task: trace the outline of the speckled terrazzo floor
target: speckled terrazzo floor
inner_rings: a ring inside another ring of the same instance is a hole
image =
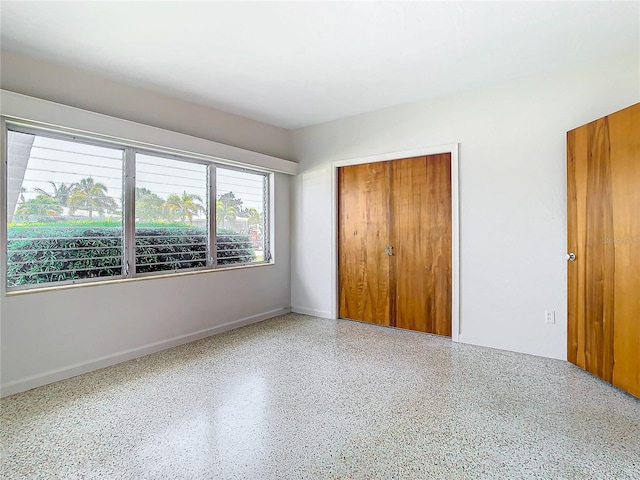
[[[438,337],[345,321],[336,321],[290,314],[1,400],[3,478],[226,479],[460,479],[489,478],[546,479],[640,479],[640,401],[563,362],[459,344]]]

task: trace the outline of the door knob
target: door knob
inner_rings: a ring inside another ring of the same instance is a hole
[[[389,246],[385,246],[385,254],[388,256],[393,256],[393,246],[387,245]]]
[[[567,254],[566,255],[566,260],[573,262],[576,260],[576,256],[575,253],[569,253]]]

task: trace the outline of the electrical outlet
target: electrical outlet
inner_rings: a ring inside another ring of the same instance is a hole
[[[545,323],[548,324],[555,324],[555,311],[547,310],[545,310]]]

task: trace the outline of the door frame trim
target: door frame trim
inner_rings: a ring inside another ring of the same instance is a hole
[[[337,320],[338,316],[338,236],[338,171],[340,167],[408,158],[421,156],[447,153],[451,153],[451,208],[452,216],[451,220],[452,228],[452,312],[451,322],[452,326],[452,341],[457,342],[461,341],[460,306],[460,240],[459,217],[459,143],[452,143],[409,150],[384,153],[335,161],[331,164],[332,182],[331,235],[332,240],[331,251],[331,289],[332,293],[331,308],[331,317]]]

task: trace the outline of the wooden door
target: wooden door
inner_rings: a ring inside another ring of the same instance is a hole
[[[338,253],[339,317],[437,334],[451,336],[451,262],[452,240],[451,207],[451,154],[443,154],[344,167],[339,170]],[[387,255],[386,246],[393,247],[391,256]]]
[[[390,326],[390,258],[384,254],[385,248],[389,243],[389,166],[388,162],[374,163],[344,167],[338,170],[339,199],[338,204],[338,227],[339,317]]]
[[[580,367],[634,395],[640,396],[640,103],[568,132],[567,137],[568,227],[568,251],[576,254],[576,260],[568,263],[568,360]]]
[[[447,336],[451,336],[451,269],[452,241],[451,206],[451,165],[450,154],[443,154],[391,161],[391,214],[392,236],[391,243],[394,247],[394,264],[391,272],[395,274],[396,293],[395,326],[403,328]]]

